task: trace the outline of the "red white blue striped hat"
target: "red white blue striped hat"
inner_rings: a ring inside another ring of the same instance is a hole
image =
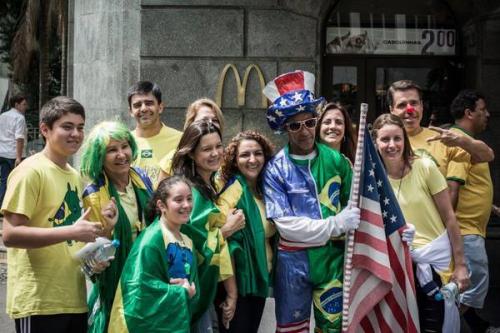
[[[283,74],[270,81],[263,90],[263,94],[274,103],[267,109],[267,120],[271,129],[279,133],[283,132],[283,126],[289,118],[297,114],[305,112],[316,114],[316,110],[318,105],[324,102],[323,96],[315,100],[314,93],[315,76],[312,73],[300,70]]]

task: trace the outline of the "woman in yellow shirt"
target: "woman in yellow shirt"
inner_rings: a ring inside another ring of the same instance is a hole
[[[225,314],[223,323],[227,326],[233,316],[236,305],[237,295],[237,289],[228,248],[225,239],[244,226],[244,217],[242,211],[236,211],[228,216],[222,215],[216,204],[218,189],[215,180],[215,176],[221,165],[223,153],[222,137],[218,128],[212,121],[201,120],[192,123],[184,132],[172,160],[172,170],[175,175],[183,175],[193,183],[193,206],[189,223],[182,226],[182,232],[192,239],[194,247],[201,258],[198,262],[198,271],[200,279],[200,300],[195,307],[193,315],[195,332],[207,332],[211,326],[210,309],[214,301],[218,282],[223,280],[228,294],[223,304]]]
[[[468,275],[464,260],[463,247],[458,224],[451,203],[446,182],[434,163],[429,159],[416,157],[411,148],[402,120],[398,117],[391,114],[384,114],[375,119],[372,134],[385,166],[393,190],[407,222],[414,224],[416,233],[413,243],[412,258],[417,267],[417,301],[419,309],[419,317],[422,332],[428,332],[441,331],[444,318],[444,311],[443,302],[435,300],[433,296],[437,292],[437,288],[428,290],[429,286],[440,286],[449,280],[448,270],[454,264],[454,269],[451,278],[457,284],[460,291],[467,289],[469,282]],[[424,285],[424,281],[422,277],[425,273],[424,266],[429,268],[429,283]]]
[[[227,215],[232,214],[233,209],[241,209],[245,216],[246,226],[228,238],[229,247],[234,264],[238,290],[238,298],[234,317],[228,329],[221,328],[221,332],[256,333],[259,327],[270,283],[269,272],[271,268],[272,254],[270,239],[276,232],[274,226],[267,220],[263,200],[262,185],[261,181],[263,168],[273,155],[273,145],[266,137],[255,131],[244,131],[233,138],[225,149],[224,160],[221,170],[221,177],[225,184],[218,199],[220,210]],[[221,310],[218,317],[222,317]]]
[[[140,231],[146,226],[145,209],[152,194],[152,182],[143,170],[131,166],[138,153],[137,145],[129,129],[123,123],[106,121],[96,125],[91,131],[84,145],[80,170],[83,176],[90,180],[83,193],[83,201],[85,208],[91,208],[91,221],[103,221],[107,237],[119,240],[120,244],[115,253],[115,259],[110,262],[110,266],[103,272],[95,276],[95,283],[88,299],[89,307],[89,332],[107,332],[110,313],[115,293],[122,270],[133,243]],[[109,216],[117,214],[117,223],[113,225],[108,224]]]
[[[217,127],[222,134],[224,126],[224,118],[220,107],[212,100],[208,98],[201,98],[196,100],[187,107],[185,119],[184,128],[185,131],[193,122],[203,120],[211,122]],[[168,154],[159,162],[160,168],[159,181],[172,174],[171,165],[172,167],[172,160],[175,150],[173,150]]]

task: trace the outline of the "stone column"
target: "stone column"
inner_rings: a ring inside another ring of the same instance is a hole
[[[86,131],[90,130],[94,125],[104,120],[121,120],[131,125],[131,119],[128,114],[128,106],[126,95],[128,87],[139,78],[140,44],[141,46],[140,5],[139,0],[87,0],[83,1],[75,0],[72,5],[72,35],[70,48],[72,49],[73,69],[69,72],[72,90],[69,94],[82,103],[86,110]]]

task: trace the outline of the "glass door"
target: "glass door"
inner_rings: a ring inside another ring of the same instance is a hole
[[[324,64],[322,94],[330,101],[340,102],[346,106],[354,122],[357,123],[359,119],[359,109],[360,103],[365,102],[369,104],[368,122],[373,121],[378,115],[390,111],[386,101],[387,90],[392,82],[405,79],[414,81],[423,88],[424,114],[423,125],[428,125],[430,120],[433,119],[433,125],[442,125],[451,121],[449,110],[449,104],[460,88],[462,80],[462,74],[457,63],[447,58],[423,57],[416,58],[412,57],[382,57],[328,56]]]
[[[325,69],[323,75],[322,95],[329,101],[341,102],[349,113],[352,119],[359,119],[359,107],[360,103],[366,100],[365,75],[365,61],[358,59],[348,59],[341,57],[329,57],[324,65]]]

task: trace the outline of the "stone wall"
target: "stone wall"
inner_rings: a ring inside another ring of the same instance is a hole
[[[167,111],[164,113],[165,121],[178,128],[182,126],[186,106],[195,99],[205,96],[215,99],[220,74],[227,64],[234,64],[242,80],[246,68],[252,64],[258,65],[266,82],[283,72],[298,69],[304,69],[317,74],[320,62],[319,43],[320,10],[324,1],[208,1],[188,1],[142,0],[141,25],[140,79],[157,81],[162,88]],[[265,119],[265,111],[261,103],[261,87],[255,71],[250,74],[246,92],[246,99],[244,105],[237,105],[237,87],[234,72],[229,70],[223,87],[222,108],[228,125],[224,133],[225,141],[243,129],[258,129],[272,137],[277,143],[282,144],[287,139],[282,136],[274,136],[268,128]]]

